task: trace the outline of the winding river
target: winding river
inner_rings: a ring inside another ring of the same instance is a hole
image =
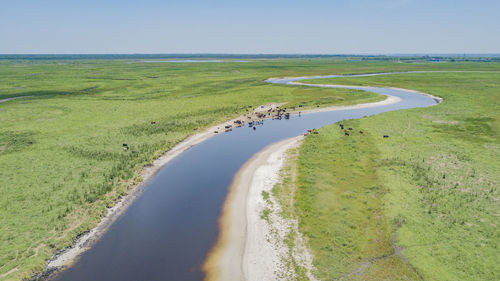
[[[274,78],[265,81],[274,84],[357,89],[399,98],[399,102],[371,107],[344,109],[299,115],[291,115],[290,119],[274,120],[266,120],[254,130],[247,126],[236,128],[231,132],[215,135],[207,140],[187,150],[169,162],[152,178],[145,184],[143,193],[116,220],[96,243],[87,251],[82,254],[73,266],[55,276],[53,280],[75,281],[102,280],[112,281],[143,280],[202,280],[204,275],[200,268],[204,259],[216,240],[218,233],[218,220],[229,187],[236,172],[253,155],[268,145],[303,133],[308,129],[317,128],[343,120],[378,114],[389,111],[430,106],[438,103],[435,98],[408,90],[391,88],[330,85],[300,84],[298,80],[358,76],[384,75],[380,73],[359,75],[338,75],[290,78]]]

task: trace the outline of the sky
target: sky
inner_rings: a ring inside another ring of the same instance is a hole
[[[486,53],[500,53],[500,0],[309,0],[305,1],[289,0],[176,0],[135,0],[0,0],[0,54],[81,54],[136,53],[226,53],[249,54],[400,54],[453,53],[457,54]]]

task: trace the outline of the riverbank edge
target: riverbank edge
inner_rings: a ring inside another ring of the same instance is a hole
[[[205,280],[210,281],[218,280],[227,281],[250,280],[249,276],[262,275],[270,269],[259,267],[259,273],[245,265],[245,261],[264,260],[272,267],[281,261],[272,258],[262,256],[255,248],[261,246],[273,251],[272,246],[263,245],[266,241],[265,234],[250,238],[249,224],[261,220],[259,209],[255,204],[251,204],[260,199],[259,186],[270,190],[280,179],[279,172],[283,166],[287,151],[300,145],[304,137],[299,136],[280,141],[267,146],[255,154],[238,170],[233,179],[218,222],[220,231],[217,241],[205,260],[202,268],[206,275]],[[263,221],[260,226],[268,229],[267,222]],[[260,171],[258,179],[254,176]]]

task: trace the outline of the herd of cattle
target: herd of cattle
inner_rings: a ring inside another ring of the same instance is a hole
[[[244,119],[238,119],[233,122],[233,124],[229,124],[224,126],[224,131],[227,132],[232,131],[233,126],[236,127],[242,127],[245,123],[255,131],[257,125],[263,125],[264,119],[268,118],[272,118],[273,120],[289,119],[291,114],[287,112],[287,108],[280,108],[280,106],[272,107],[266,110],[263,105],[260,107],[261,111],[257,110],[251,113],[244,114]],[[215,134],[219,133],[219,129],[214,131]],[[291,107],[290,110],[295,110],[295,107]],[[301,115],[301,112],[298,112],[299,116]],[[250,110],[246,109],[247,113]]]
[[[348,129],[345,129],[343,124],[339,124],[339,125],[341,129],[342,130],[344,131],[344,135],[346,136],[350,136],[350,133],[348,133],[354,129],[349,127]],[[363,134],[363,131],[361,130],[358,132],[361,134]]]
[[[344,135],[346,136],[350,136],[350,131],[351,131],[354,129],[349,127],[350,128],[345,129],[343,124],[339,124],[340,129],[344,131]],[[383,135],[383,138],[387,138],[390,136],[388,135]],[[360,130],[359,133],[362,134],[364,133],[363,130]]]
[[[282,108],[279,107],[281,106],[271,107],[266,110],[264,106],[260,106],[260,111],[257,110],[251,113],[244,114],[244,118],[248,120],[242,119],[233,120],[233,124],[228,124],[224,126],[224,131],[227,132],[232,131],[233,126],[240,127],[247,123],[249,127],[253,128],[255,131],[257,125],[263,125],[265,118],[272,118],[273,120],[290,119],[290,113],[288,112],[286,107]],[[353,128],[345,128],[344,124],[339,124],[341,130],[343,130],[345,136],[349,136],[352,134]],[[316,129],[311,129],[304,133],[304,137],[310,134],[320,134]],[[123,144],[123,150],[128,151],[130,147],[126,144]],[[219,134],[219,126],[217,131],[216,129],[213,134]],[[155,121],[151,121],[151,125],[155,125],[157,123]],[[290,110],[295,110],[297,107],[290,107]],[[390,135],[383,135],[383,138],[388,138]],[[301,111],[299,111],[297,115],[301,116]],[[192,130],[197,131],[198,129],[197,127]],[[362,129],[358,133],[363,134]],[[246,109],[247,113],[250,110]],[[300,104],[299,107],[303,107]],[[252,106],[247,106],[250,108]]]
[[[289,119],[291,114],[287,111],[287,107],[281,108],[278,106],[274,108],[272,107],[266,110],[260,111],[256,111],[253,113],[248,113],[243,116],[247,118],[248,126],[256,130],[256,125],[263,125],[264,119],[269,117],[275,120],[281,120],[282,118]],[[353,128],[349,128],[345,129],[343,124],[339,124],[340,128],[344,131],[344,136],[349,136]],[[233,122],[236,127],[240,127],[245,124],[245,120],[237,120]],[[304,137],[310,134],[320,134],[316,129],[311,129],[304,133]],[[225,132],[228,132],[232,130],[233,125],[226,125],[224,128]],[[290,110],[295,110],[297,107],[290,107]],[[383,138],[388,138],[388,135],[383,135]],[[298,115],[301,116],[301,112],[299,110]],[[214,133],[220,133],[217,129]],[[362,129],[358,133],[363,134]],[[259,108],[264,109],[264,105]],[[303,107],[300,104],[299,107]]]

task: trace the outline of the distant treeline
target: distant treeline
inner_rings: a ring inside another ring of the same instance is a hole
[[[351,60],[363,60],[392,61],[413,62],[430,61],[434,62],[449,61],[478,61],[485,62],[500,61],[500,54],[463,54],[429,55],[359,55],[309,54],[0,54],[0,60],[99,60],[128,59],[270,59],[293,58],[297,59],[330,58],[335,58]]]

